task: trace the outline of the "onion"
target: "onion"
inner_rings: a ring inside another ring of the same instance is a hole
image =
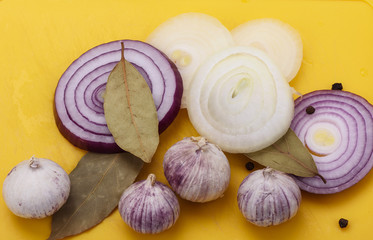
[[[217,19],[211,16],[205,14],[192,12],[181,14],[169,19],[157,27],[148,37],[146,41],[161,50],[175,63],[179,70],[183,79],[184,91],[186,94],[186,92],[195,73],[198,68],[208,56],[224,48],[234,45],[234,42],[228,29]],[[184,93],[182,101],[182,108],[186,108],[186,95]]]
[[[60,79],[55,94],[55,117],[57,125],[60,131],[72,144],[83,149],[94,152],[104,152],[109,153],[122,151],[115,143],[113,138],[107,127],[103,107],[103,97],[108,76],[121,57],[121,46],[120,42],[124,42],[125,47],[124,54],[127,60],[132,63],[143,76],[147,82],[151,90],[158,114],[159,126],[159,132],[161,133],[169,126],[176,116],[180,108],[181,98],[183,90],[181,77],[175,65],[160,51],[148,44],[143,42],[130,40],[116,41],[100,45],[91,49],[82,55],[69,66]]]
[[[322,90],[309,93],[300,98],[295,101],[295,115],[291,127],[303,143],[311,152],[319,172],[326,180],[325,185],[319,177],[306,178],[294,177],[300,188],[309,192],[321,194],[327,194],[339,192],[350,187],[358,182],[369,172],[373,165],[373,159],[372,155],[373,147],[373,106],[360,96],[346,91],[328,90]],[[312,106],[315,111],[308,111]]]
[[[247,153],[257,151],[271,145],[286,133],[292,120],[294,103],[290,86],[277,67],[265,53],[255,48],[238,46],[223,50],[210,57],[200,67],[193,80],[187,97],[188,115],[193,125],[199,134],[218,146],[224,151],[234,153]]]
[[[277,64],[287,80],[290,81],[295,77],[300,68],[303,56],[303,46],[301,38],[298,32],[288,24],[276,19],[266,18],[260,19],[252,20],[238,26],[231,31],[233,38],[238,45],[245,46],[251,46],[256,47],[266,52],[273,60]]]

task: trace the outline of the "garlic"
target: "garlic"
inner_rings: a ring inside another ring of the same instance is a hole
[[[174,144],[166,153],[164,157],[163,165],[165,176],[172,188],[181,198],[195,202],[204,202],[211,201],[223,196],[223,194],[229,185],[230,177],[230,166],[226,157],[219,147],[209,142],[203,137],[188,137]]]
[[[267,168],[255,171],[250,174],[244,179],[239,188],[237,198],[239,208],[246,219],[255,225],[265,227],[282,223],[292,218],[298,210],[301,200],[301,193],[299,187],[291,177],[283,173],[270,168]]]
[[[180,208],[177,198],[171,189],[162,183],[155,180],[155,174],[150,174],[146,180],[140,181],[133,184],[124,191],[120,199],[118,207],[120,214],[123,219],[131,228],[140,233],[149,234],[159,233],[170,228],[170,227],[174,225],[179,216]]]
[[[70,180],[68,174],[56,163],[47,159],[33,157],[29,160],[26,160],[21,162],[12,169],[8,174],[3,184],[3,197],[7,206],[15,215],[26,218],[43,218],[51,215],[57,211],[66,202],[70,192]]]

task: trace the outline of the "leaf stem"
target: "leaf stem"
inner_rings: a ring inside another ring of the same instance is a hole
[[[326,179],[320,174],[316,174],[316,176],[320,177],[320,178],[323,182],[325,185],[327,183]]]
[[[124,44],[125,43],[121,42],[121,60],[124,60]]]

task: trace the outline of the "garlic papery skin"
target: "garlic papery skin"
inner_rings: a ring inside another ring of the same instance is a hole
[[[48,159],[32,157],[33,158],[21,162],[12,169],[8,174],[3,184],[3,198],[8,208],[17,216],[25,218],[43,218],[51,215],[61,208],[63,204],[67,201],[70,191],[70,180],[68,175],[63,168],[56,163]]]
[[[121,217],[131,228],[137,232],[145,234],[155,234],[167,230],[175,224],[180,214],[180,206],[177,198],[173,191],[164,184],[155,180],[155,174],[150,174],[147,179],[135,183],[128,187],[123,193],[120,199],[118,207]]]
[[[237,198],[239,209],[247,220],[258,226],[265,227],[282,223],[292,218],[297,213],[301,200],[301,193],[299,187],[291,177],[284,173],[270,168],[267,168],[255,171],[250,174],[244,179],[239,188]]]
[[[229,184],[230,178],[230,166],[227,158],[220,148],[214,144],[210,143],[203,137],[187,137],[173,145],[165,154],[163,164],[164,171],[166,178],[174,191],[184,199],[195,202],[205,202],[214,200],[223,196]]]

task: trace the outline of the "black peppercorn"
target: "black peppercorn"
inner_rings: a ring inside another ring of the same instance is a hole
[[[247,162],[245,166],[248,171],[249,169],[249,171],[254,169],[254,163],[252,162]]]
[[[348,223],[348,221],[349,220],[342,218],[339,219],[339,224],[340,228],[343,228],[347,227]]]
[[[334,83],[332,86],[332,90],[342,90],[343,88],[342,83]]]
[[[315,108],[311,106],[308,106],[306,109],[306,113],[309,114],[313,114],[315,112]]]

